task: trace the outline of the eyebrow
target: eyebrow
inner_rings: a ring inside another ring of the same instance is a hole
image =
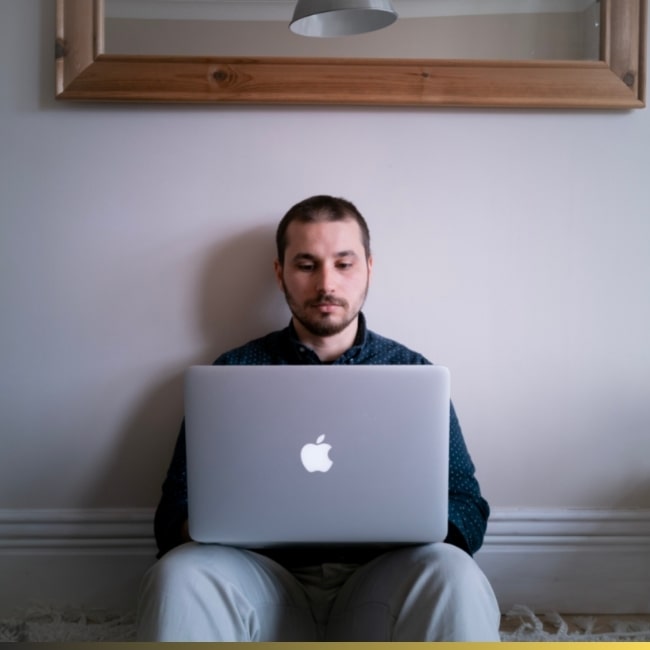
[[[298,261],[302,260],[317,261],[319,258],[315,255],[308,253],[297,253],[292,259],[292,261]],[[358,256],[356,252],[352,250],[344,250],[334,254],[334,257],[338,259],[348,257],[353,257],[357,258]]]

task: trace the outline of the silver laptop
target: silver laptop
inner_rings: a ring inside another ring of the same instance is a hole
[[[440,366],[342,366],[193,366],[186,372],[185,393],[189,526],[191,537],[197,541],[255,548],[310,544],[411,544],[444,540],[447,533],[448,467],[450,394],[448,369]]]

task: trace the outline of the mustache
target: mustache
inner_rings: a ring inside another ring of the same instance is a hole
[[[334,296],[325,294],[312,301],[310,301],[308,305],[316,307],[322,305],[330,305],[346,307],[348,303],[344,300]]]

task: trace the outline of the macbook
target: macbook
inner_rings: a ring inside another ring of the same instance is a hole
[[[185,384],[186,440],[190,536],[197,541],[255,548],[318,544],[406,544],[442,541],[447,533],[448,473],[450,392],[448,370],[442,366],[422,365],[340,365],[306,366],[287,365],[281,366],[193,366],[187,370]]]

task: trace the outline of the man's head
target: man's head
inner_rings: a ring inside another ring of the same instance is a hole
[[[277,258],[283,266],[285,251],[288,243],[287,238],[287,231],[291,223],[296,222],[302,223],[333,222],[351,219],[357,222],[360,230],[366,259],[371,258],[369,228],[364,218],[353,203],[342,198],[333,197],[328,195],[318,195],[306,199],[296,204],[284,215],[277,228],[276,237]]]
[[[346,200],[329,196],[314,196],[293,206],[282,219],[277,229],[276,240],[278,256],[275,263],[276,278],[283,291],[297,327],[309,335],[320,337],[333,337],[353,326],[356,332],[356,320],[366,298],[372,266],[369,231],[365,220],[354,205]]]

